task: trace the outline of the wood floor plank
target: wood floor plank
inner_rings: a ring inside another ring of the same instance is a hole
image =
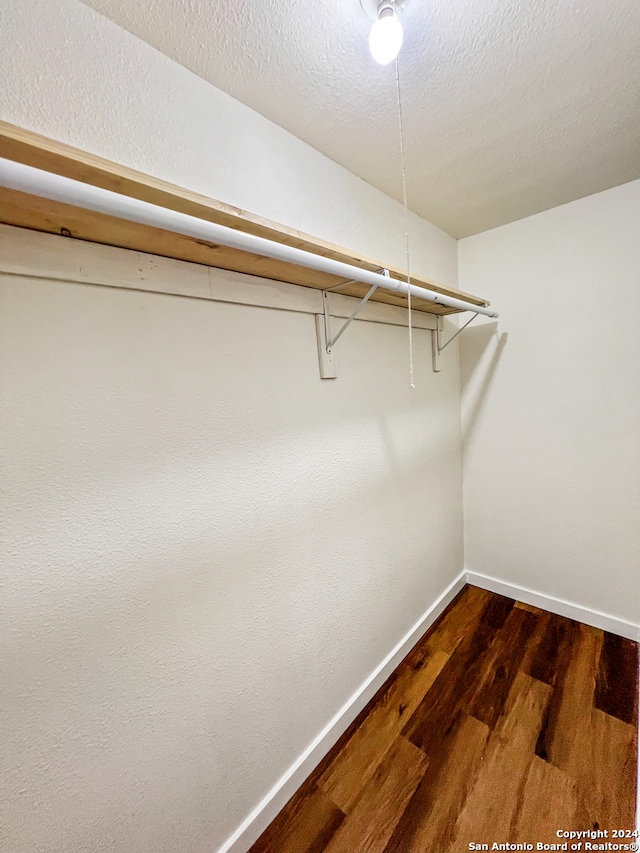
[[[578,799],[574,820],[574,824],[589,827],[630,829],[634,826],[636,794],[637,728],[601,711],[593,708],[590,718],[590,726],[581,725],[576,744],[577,752],[572,761],[572,772],[576,780]]]
[[[557,634],[558,642],[555,658],[552,653],[552,646],[545,650],[542,660],[534,660],[539,654],[540,645],[536,650],[532,666],[526,671],[540,680],[553,686],[552,698],[547,708],[536,747],[536,755],[546,761],[550,760],[550,749],[553,739],[558,716],[563,700],[566,680],[573,657],[576,645],[579,641],[579,624],[568,620],[563,627],[561,635]],[[553,633],[552,618],[547,625]]]
[[[543,615],[544,611],[539,608],[517,600],[514,606],[517,608],[522,609],[535,615],[539,616]]]
[[[488,654],[484,673],[471,703],[471,714],[490,728],[494,727],[503,710],[505,702],[518,671],[529,641],[538,623],[538,617],[530,612],[514,607],[507,617],[503,628],[499,633]]]
[[[423,665],[406,667],[388,692],[352,736],[318,780],[319,785],[344,813],[348,813],[373,774],[386,752],[394,742],[404,726],[449,659],[446,653],[438,651],[425,661]]]
[[[493,596],[482,612],[475,631],[460,643],[403,731],[410,741],[428,753],[437,750],[458,714],[465,709],[484,674],[484,667],[491,644],[504,624],[515,602],[501,596]]]
[[[513,843],[558,843],[556,832],[560,828],[570,828],[576,825],[573,821],[577,806],[576,782],[571,776],[535,755],[531,762],[518,807],[513,816],[508,840]]]
[[[637,644],[628,639],[606,632],[598,666],[596,682],[595,704],[597,708],[629,724],[637,723],[638,707],[638,673],[639,665]]]
[[[398,736],[371,778],[362,791],[352,810],[325,848],[325,853],[382,853],[395,827],[427,769],[428,760],[422,751],[412,745],[405,738]]]
[[[251,848],[252,853],[322,853],[331,838],[343,821],[345,816],[325,793],[313,785],[305,797],[297,799],[284,820],[269,828]]]
[[[571,641],[565,650],[566,664],[563,674],[553,689],[553,696],[536,749],[538,755],[570,773],[582,765],[581,749],[584,744],[585,732],[590,730],[597,666],[603,641],[603,631],[572,622]]]
[[[574,823],[590,827],[610,828],[617,823],[617,827],[628,828],[633,824],[635,806],[636,739],[637,725],[631,725],[594,707],[596,696],[596,682],[605,642],[604,632],[597,629],[572,623],[572,640],[565,673],[554,690],[551,712],[546,722],[544,754],[548,760],[573,778],[576,785],[577,799]],[[606,685],[608,692],[621,675],[617,673]]]
[[[463,639],[475,631],[483,612],[494,594],[478,587],[469,585],[464,588],[455,602],[455,607],[449,608],[436,623],[429,633],[427,640],[431,650],[439,650],[451,655]]]
[[[538,654],[538,649],[548,631],[548,625],[551,614],[547,612],[542,612],[537,615],[536,626],[532,636],[529,639],[520,665],[520,669],[527,674],[532,674],[531,671],[535,660]]]
[[[522,800],[522,796],[544,712],[552,691],[549,686],[522,673],[518,673],[511,690],[508,703],[505,707],[506,714],[500,720],[489,739],[483,761],[461,811],[448,845],[444,850],[454,853],[469,849],[469,843],[482,839],[503,843],[509,841],[512,822]]]
[[[413,796],[396,828],[384,853],[420,853],[443,850],[452,836],[453,829],[466,798],[469,787],[480,765],[490,732],[489,727],[472,717],[464,715],[447,738],[447,743],[435,760],[430,760],[429,768]]]
[[[555,614],[548,613],[544,620],[539,623],[539,629],[534,640],[531,659],[525,669],[531,676],[547,684],[553,685],[562,677],[568,665],[573,634],[578,627],[578,623]]]

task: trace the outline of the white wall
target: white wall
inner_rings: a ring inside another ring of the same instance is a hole
[[[396,266],[405,267],[405,218],[402,206],[306,144],[217,89],[76,0],[4,0],[0,5],[0,118],[214,198]],[[410,220],[413,271],[455,287],[457,279],[456,241],[413,213]]]
[[[463,566],[458,346],[449,349],[444,373],[431,374],[429,332],[415,332],[417,391],[408,389],[406,328],[356,322],[340,344],[340,379],[319,381],[313,317],[306,315],[4,275],[1,284],[0,390],[2,445],[2,664],[4,668],[1,852],[211,853],[223,842]],[[0,118],[395,265],[404,265],[404,214],[399,204],[75,0],[4,0],[0,7]],[[457,242],[429,223],[411,215],[412,269],[456,287]],[[122,275],[128,261],[120,259],[112,275]]]
[[[490,294],[501,315],[499,321],[473,325],[462,335],[465,551],[466,568],[640,624],[640,331],[640,181],[636,181],[459,242],[460,284],[463,289]]]
[[[6,851],[162,853],[212,851],[228,836],[463,567],[458,352],[452,346],[446,372],[434,378],[430,370],[429,332],[415,331],[417,391],[408,390],[407,329],[357,322],[341,342],[339,380],[320,382],[312,316],[77,285],[3,278],[0,395],[2,436],[2,642],[5,683],[0,849]],[[400,267],[405,264],[404,211],[396,202],[76,0],[4,0],[0,7],[0,118]],[[456,287],[457,242],[431,224],[411,214],[412,270]],[[114,278],[129,264],[120,253]]]
[[[460,422],[458,353],[451,347],[442,374],[431,373],[429,331],[414,330],[417,390],[408,388],[407,328],[355,321],[340,343],[338,380],[319,380],[313,315],[8,275],[0,276],[0,395],[2,551],[2,779],[0,850],[37,852],[206,853],[216,850],[463,567]],[[101,275],[110,273],[104,252],[114,257],[112,275],[133,278],[138,254],[99,246]],[[156,275],[185,266],[156,258]],[[69,252],[64,238],[35,235],[39,242],[60,241],[59,253]],[[24,250],[25,264],[38,253]]]

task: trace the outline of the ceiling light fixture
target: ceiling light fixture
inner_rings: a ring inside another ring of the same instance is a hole
[[[403,30],[396,13],[396,3],[392,0],[382,0],[378,7],[377,18],[370,31],[369,42],[370,51],[375,61],[382,65],[387,65],[397,57],[403,42]]]

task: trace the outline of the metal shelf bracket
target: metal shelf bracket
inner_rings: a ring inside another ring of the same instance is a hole
[[[322,290],[323,314],[316,314],[316,328],[318,347],[320,374],[322,379],[337,378],[337,365],[335,349],[335,345],[361,310],[378,288],[377,284],[372,285],[367,293],[360,301],[335,335],[332,336],[330,310],[328,300],[328,293],[353,282],[342,282],[341,284],[329,289]],[[379,271],[385,277],[390,278],[389,270],[385,269]]]
[[[335,345],[378,288],[377,284],[372,285],[367,293],[357,304],[353,311],[335,334],[332,334],[329,301],[328,297],[329,293],[354,282],[346,281],[331,288],[321,291],[323,314],[316,314],[316,330],[320,373],[321,379],[330,379],[337,378],[337,363]],[[434,372],[442,371],[441,354],[458,335],[479,316],[479,312],[473,314],[470,319],[455,332],[446,342],[442,343],[442,336],[444,328],[444,319],[442,315],[436,316],[436,328],[431,331],[432,339],[432,367]],[[386,269],[380,269],[380,275],[389,278],[391,273]]]
[[[440,357],[445,348],[472,322],[476,319],[479,313],[474,313],[472,317],[462,326],[459,328],[451,338],[443,344],[441,340],[444,322],[442,315],[437,317],[437,328],[431,332],[432,338],[432,364],[434,372],[440,372],[442,369]]]

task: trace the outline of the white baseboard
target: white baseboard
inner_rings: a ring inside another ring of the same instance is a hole
[[[640,625],[545,594],[488,576],[470,571],[466,571],[466,577],[467,583],[505,596],[548,611],[621,636],[640,643]]]
[[[357,716],[446,607],[468,582],[464,570],[449,586],[379,665],[317,736],[237,829],[219,849],[217,853],[245,853],[263,832]]]

